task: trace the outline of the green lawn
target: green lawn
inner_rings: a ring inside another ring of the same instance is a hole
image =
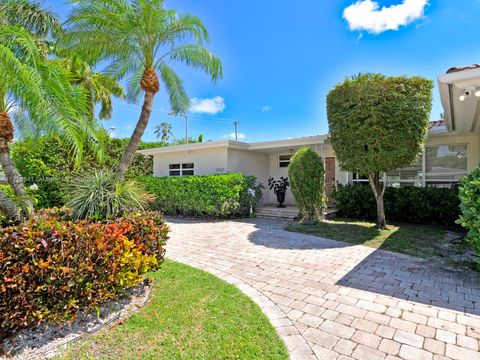
[[[150,275],[154,282],[154,288],[150,304],[124,323],[109,330],[103,330],[98,334],[86,338],[81,342],[72,346],[58,359],[288,359],[288,354],[283,343],[270,323],[259,307],[238,289],[207,273],[172,261],[166,261],[159,272]]]
[[[391,224],[384,230],[380,230],[376,228],[374,223],[345,219],[334,219],[334,220],[322,222],[314,225],[293,224],[287,225],[287,230],[291,231],[320,236],[325,238],[357,244],[361,244],[372,247],[424,258],[442,257],[464,253],[467,246],[463,241],[452,241],[446,236],[448,229],[432,226],[424,225],[402,224]],[[448,262],[449,259],[444,259]]]

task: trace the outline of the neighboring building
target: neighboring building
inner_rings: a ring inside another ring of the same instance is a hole
[[[423,153],[418,162],[408,167],[387,173],[391,186],[451,186],[480,164],[480,65],[463,68],[452,68],[444,75],[438,77],[441,101],[445,110],[445,119],[430,123],[429,136]],[[247,175],[253,175],[266,186],[269,176],[277,178],[287,175],[290,158],[301,146],[308,146],[315,150],[324,160],[326,169],[326,187],[327,197],[331,192],[336,182],[341,183],[366,182],[360,176],[341,171],[327,134],[302,138],[254,143],[225,140],[144,150],[138,152],[142,154],[153,156],[155,176],[183,176],[217,174],[229,172],[241,172]],[[266,190],[263,199],[264,204],[275,203],[275,198],[271,191]],[[292,194],[288,191],[286,204],[295,204]]]

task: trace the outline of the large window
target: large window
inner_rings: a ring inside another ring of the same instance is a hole
[[[170,164],[169,167],[169,175],[170,177],[183,176],[193,176],[194,174],[194,163],[184,163],[182,164]]]
[[[446,186],[457,182],[467,174],[468,164],[468,154],[467,145],[442,145],[440,146],[435,146],[427,147],[425,152],[426,182],[432,184],[440,186]]]
[[[406,186],[428,186],[449,187],[459,182],[468,172],[468,146],[464,144],[450,145],[427,146],[423,153],[415,163],[407,167],[397,170],[391,171],[387,173],[389,185],[397,187]],[[368,178],[354,173],[353,182],[368,182]]]

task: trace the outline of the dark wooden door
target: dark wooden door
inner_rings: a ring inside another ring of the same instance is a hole
[[[333,205],[333,201],[331,198],[331,196],[333,192],[335,187],[336,177],[335,178],[336,170],[336,161],[335,157],[329,157],[325,158],[325,168],[326,172],[325,179],[325,190],[327,198],[328,204],[329,206]]]

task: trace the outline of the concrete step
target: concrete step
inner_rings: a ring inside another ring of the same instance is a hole
[[[298,215],[298,209],[280,208],[272,207],[268,206],[270,207],[260,207],[256,209],[256,213],[257,217],[268,218],[274,218],[292,220]]]

